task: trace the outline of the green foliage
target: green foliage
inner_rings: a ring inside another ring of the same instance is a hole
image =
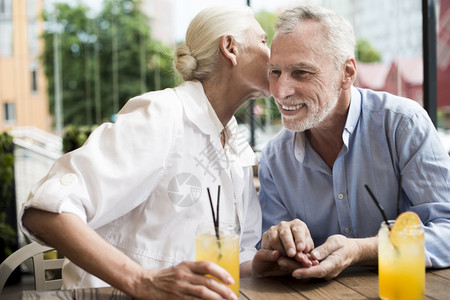
[[[5,257],[12,253],[10,246],[14,245],[16,241],[16,232],[8,223],[6,212],[13,201],[15,201],[13,190],[14,190],[14,167],[13,144],[13,140],[11,136],[5,132],[0,134],[0,244],[4,246],[3,253],[1,253],[0,257],[4,256]]]
[[[365,39],[358,39],[356,45],[356,57],[358,61],[366,63],[380,62],[381,60],[381,55],[377,50],[373,48],[369,41]]]
[[[257,126],[262,127],[266,124],[268,116],[272,120],[276,120],[281,118],[281,114],[275,104],[272,96],[268,98],[259,98],[254,100],[254,105],[260,105],[263,109],[263,115],[259,116],[254,115],[254,120]],[[236,120],[237,118],[238,123],[245,123],[249,124],[251,116],[250,107],[250,101],[248,101],[243,105],[241,106],[235,114]]]
[[[77,126],[71,125],[66,127],[65,126],[63,137],[63,152],[66,153],[74,150],[82,146],[92,132],[98,125],[88,126]]]
[[[8,193],[13,185],[14,179],[14,174],[13,169],[14,165],[13,148],[13,139],[8,133],[4,132],[0,134],[0,184],[1,182],[0,191],[0,210],[3,212],[8,204],[7,200],[9,201],[8,197]]]
[[[0,212],[0,238],[1,244],[5,245],[4,246],[2,256],[3,257],[5,258],[11,254],[12,254],[13,250],[11,246],[12,244],[13,246],[16,242],[16,233],[14,229],[7,223],[7,216],[6,212]]]
[[[173,87],[175,83],[172,67],[172,50],[158,42],[151,39],[148,18],[140,11],[140,0],[105,0],[103,9],[98,16],[89,17],[89,9],[80,2],[75,7],[64,3],[58,3],[47,11],[44,11],[44,19],[48,22],[48,26],[43,36],[45,43],[44,53],[42,57],[48,82],[48,90],[50,97],[50,106],[53,110],[55,105],[54,50],[54,33],[59,31],[60,66],[62,79],[63,119],[63,124],[84,125],[99,124],[105,120],[109,120],[125,103],[128,99],[146,91]]]

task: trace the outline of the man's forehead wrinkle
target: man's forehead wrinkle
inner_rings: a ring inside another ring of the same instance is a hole
[[[310,69],[311,67],[310,65],[302,62],[298,63],[292,64],[286,67],[289,69],[301,69],[305,68]]]
[[[296,63],[288,65],[285,68],[288,70],[301,69],[314,69],[312,68],[314,67],[309,64],[301,62],[298,63]],[[277,64],[273,63],[269,63],[269,67],[276,69],[283,69]]]

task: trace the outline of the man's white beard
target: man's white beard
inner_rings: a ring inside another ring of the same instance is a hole
[[[326,107],[317,109],[317,111],[311,111],[308,104],[302,109],[306,109],[306,116],[300,120],[297,120],[296,116],[286,116],[282,114],[282,123],[285,128],[292,131],[298,132],[302,132],[309,129],[317,127],[329,114],[336,106],[338,98],[338,95],[336,95],[333,101],[329,102]]]

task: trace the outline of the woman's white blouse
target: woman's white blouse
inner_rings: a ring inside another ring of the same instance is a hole
[[[195,232],[198,224],[213,221],[207,191],[210,187],[214,208],[216,204],[218,186],[221,185],[220,220],[235,222],[241,227],[240,259],[241,263],[252,259],[256,251],[255,246],[261,235],[261,213],[253,182],[252,166],[258,162],[255,155],[243,136],[239,134],[237,123],[234,118],[225,126],[227,143],[223,149],[219,138],[223,127],[206,97],[201,83],[194,81],[184,83],[177,88],[147,93],[129,100],[117,116],[116,123],[104,123],[92,133],[84,146],[63,156],[57,160],[47,175],[32,188],[30,195],[21,212],[21,221],[24,209],[32,207],[56,213],[69,212],[77,215],[106,240],[146,268],[165,268],[195,258]],[[106,286],[104,282],[69,262],[63,269],[64,288]],[[29,237],[42,243],[39,239],[26,229],[20,222],[21,229]]]

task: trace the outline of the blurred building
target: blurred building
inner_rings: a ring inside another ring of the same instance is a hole
[[[437,41],[437,54],[438,58],[437,63],[438,95],[438,106],[444,108],[446,114],[447,128],[450,128],[450,57],[450,0],[440,0],[440,10]]]
[[[423,71],[423,61],[422,57],[415,57],[413,58],[395,58],[392,62],[388,73],[386,79],[384,91],[394,94],[400,95],[416,101],[423,106]]]
[[[358,62],[358,75],[355,85],[376,90],[382,90],[407,97],[423,104],[423,66],[422,53],[417,50],[416,56],[410,55],[401,56],[394,58],[388,63],[379,63],[367,64]],[[450,129],[450,85],[448,84],[450,81],[450,0],[442,0],[437,2],[438,6],[437,19],[437,95],[438,101],[437,106],[442,113],[442,122],[441,126],[446,129]],[[404,35],[408,35],[408,31],[405,31]],[[386,53],[381,52],[383,56]]]
[[[422,0],[379,0],[375,2],[371,0],[322,0],[322,5],[335,11],[348,19],[352,24],[357,38],[367,39],[374,48],[381,53],[383,62],[389,64],[397,57],[417,57],[422,55]]]
[[[0,114],[1,118],[0,131],[8,130],[17,126],[33,126],[49,132],[51,128],[51,117],[49,111],[46,80],[43,67],[39,60],[39,56],[44,46],[42,41],[39,37],[43,31],[43,22],[40,17],[43,5],[43,0],[0,0]]]
[[[368,88],[377,91],[384,91],[386,83],[386,79],[390,69],[389,65],[382,63],[367,63],[357,62],[357,76],[354,85],[363,88]]]
[[[394,94],[403,96],[416,101],[423,106],[423,62],[422,57],[416,57],[414,58],[395,58],[390,64],[380,63],[365,63],[357,62],[357,78],[355,82],[355,86],[380,91],[385,91]]]
[[[151,38],[160,41],[169,46],[175,48],[176,44],[176,39],[175,12],[175,0],[142,0],[142,11],[150,18]]]
[[[43,32],[43,21],[40,16],[43,8],[44,0],[0,0],[0,132],[7,131],[13,137],[14,147],[14,161],[16,209],[20,209],[22,204],[27,199],[31,186],[44,176],[55,159],[61,155],[61,138],[50,133],[52,120],[49,110],[47,87],[47,81],[44,74],[44,70],[39,57],[44,49],[43,40],[39,38]],[[23,235],[18,232],[20,246],[25,244]]]

